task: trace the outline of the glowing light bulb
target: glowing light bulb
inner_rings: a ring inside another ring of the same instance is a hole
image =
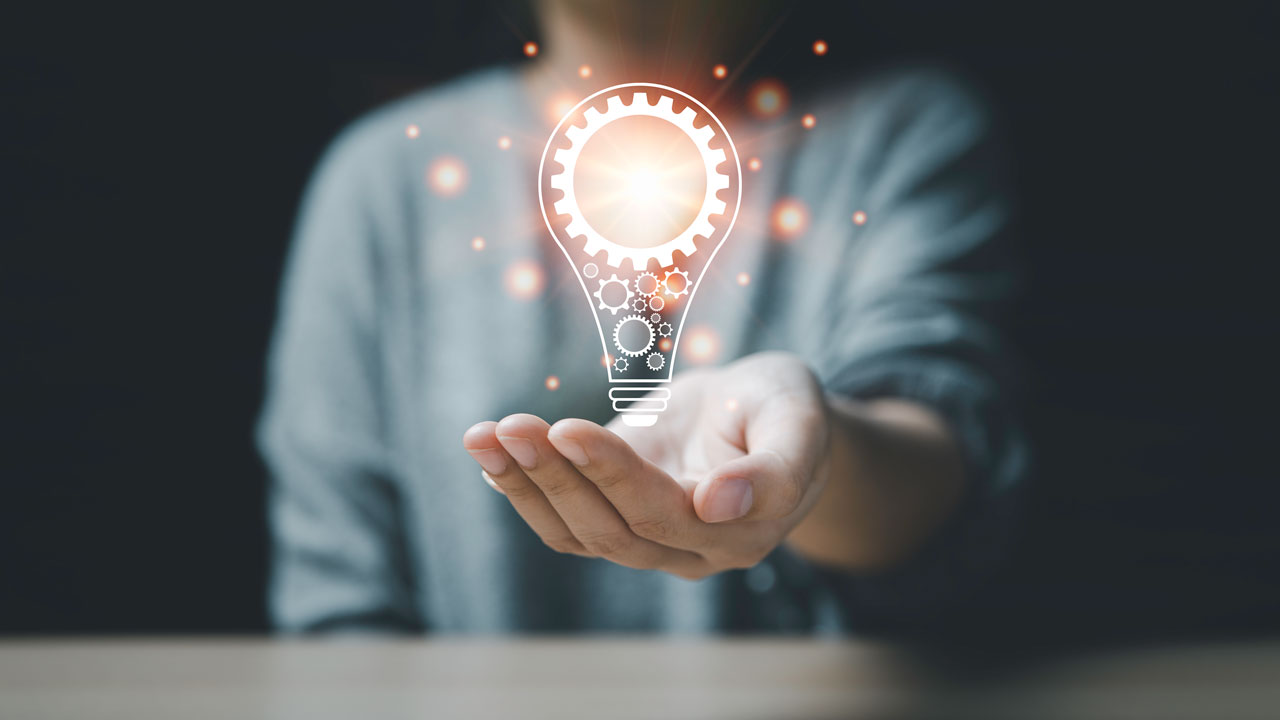
[[[706,269],[733,228],[741,198],[741,165],[733,142],[720,120],[700,101],[674,88],[646,82],[613,86],[589,96],[567,111],[547,141],[539,171],[539,200],[548,229],[574,269],[596,319],[611,387],[608,397],[627,425],[652,426],[667,404],[681,330],[690,305]],[[692,346],[694,361],[714,360],[717,346],[713,335],[699,332]]]

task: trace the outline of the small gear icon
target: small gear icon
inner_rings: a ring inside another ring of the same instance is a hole
[[[608,280],[600,279],[598,288],[594,295],[599,300],[598,309],[611,311],[614,315],[626,307],[634,295],[629,286],[629,281],[625,279],[620,279],[615,272]]]
[[[619,357],[614,360],[613,367],[616,372],[625,372],[628,368],[628,360],[624,357]]]
[[[667,272],[663,280],[663,285],[666,289],[666,293],[673,298],[676,298],[689,293],[689,274],[685,271],[678,268]],[[674,277],[680,278],[673,282]]]
[[[671,324],[666,322],[662,322],[658,328],[658,332],[661,337],[668,337],[672,334],[673,328]]]
[[[644,354],[652,347],[654,340],[654,332],[652,327],[645,318],[639,315],[628,315],[618,322],[614,330],[613,337],[615,345],[623,354],[632,357],[638,357]]]
[[[661,318],[662,316],[658,313],[653,313],[650,317],[650,321],[655,325],[661,322]]]
[[[665,361],[662,355],[657,353],[654,353],[649,355],[646,362],[647,366],[650,370],[656,371],[660,370],[664,367]]]
[[[638,313],[643,313],[648,307],[648,301],[642,297],[636,297],[632,303],[632,308]]]
[[[640,295],[647,298],[656,294],[661,286],[661,280],[653,273],[645,271],[639,274],[636,278],[636,292]]]

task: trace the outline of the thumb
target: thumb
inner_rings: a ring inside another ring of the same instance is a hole
[[[827,442],[826,410],[819,400],[784,394],[771,397],[749,412],[746,422],[746,439],[747,455],[717,465],[694,491],[693,502],[696,513],[705,522],[713,523],[740,520],[762,520],[783,518],[799,509],[806,497]]]

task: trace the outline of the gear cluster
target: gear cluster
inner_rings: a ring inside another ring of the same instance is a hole
[[[615,372],[626,373],[632,365],[627,358],[645,358],[640,367],[656,373],[664,369],[667,361],[664,354],[669,349],[670,343],[657,343],[658,339],[670,338],[674,331],[673,323],[664,320],[663,310],[675,310],[669,304],[692,292],[689,272],[678,267],[671,267],[662,276],[648,271],[639,273],[634,279],[621,277],[616,273],[595,280],[597,286],[593,294],[597,301],[597,308],[615,317],[624,310],[629,311],[613,323],[612,338],[614,347],[622,354],[613,361],[612,367]]]

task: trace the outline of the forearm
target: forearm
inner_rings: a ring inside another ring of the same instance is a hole
[[[851,570],[870,571],[888,568],[902,561],[945,521],[957,504],[965,484],[961,453],[945,422],[929,408],[907,401],[886,399],[863,403],[829,396],[830,438],[825,461],[818,472],[826,483],[816,504],[786,540],[790,547],[812,561]]]

